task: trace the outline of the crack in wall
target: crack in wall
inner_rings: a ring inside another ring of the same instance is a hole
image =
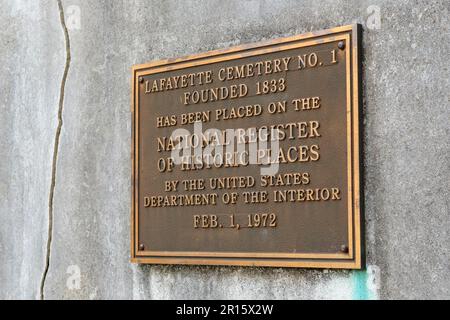
[[[57,0],[61,26],[63,30],[65,41],[66,58],[64,71],[60,85],[60,89],[58,111],[58,123],[55,135],[53,152],[50,190],[48,206],[48,234],[46,252],[45,268],[42,275],[39,292],[40,292],[40,299],[44,301],[44,294],[45,284],[49,270],[52,240],[53,234],[53,211],[54,195],[56,183],[56,172],[58,155],[60,138],[61,131],[63,123],[62,115],[63,111],[65,86],[71,61],[70,46],[70,41],[67,27],[65,21],[63,5],[61,0]]]

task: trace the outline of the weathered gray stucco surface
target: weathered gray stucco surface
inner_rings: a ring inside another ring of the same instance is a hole
[[[411,298],[446,298],[450,297],[449,132],[449,1],[259,1],[255,0],[207,1],[61,1],[69,32],[71,60],[64,96],[63,123],[57,156],[51,246],[47,252],[50,187],[60,88],[66,60],[66,47],[57,1],[18,1],[0,0],[0,23],[0,253],[0,299],[38,298],[47,255],[51,258],[48,273],[44,279],[44,298],[95,299],[122,298],[128,299],[195,298],[318,299]],[[134,64],[338,26],[356,22],[363,24],[364,71],[364,171],[367,269],[363,271],[344,271],[265,268],[162,266],[138,266],[129,263],[130,214],[130,67]],[[380,9],[381,25],[373,25],[373,5]]]
[[[55,132],[60,79],[64,62],[64,44],[60,26],[58,8],[53,1],[1,1],[0,18],[0,205],[0,298],[34,298],[38,296],[39,284],[46,254],[48,201],[53,143]]]

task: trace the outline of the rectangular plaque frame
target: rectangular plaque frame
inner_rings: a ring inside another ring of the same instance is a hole
[[[131,82],[132,88],[131,102],[132,120],[132,138],[131,151],[132,167],[131,236],[131,262],[136,263],[161,264],[220,265],[322,268],[361,269],[364,264],[362,233],[362,221],[360,175],[361,154],[360,149],[360,94],[361,86],[360,63],[360,26],[356,24],[257,43],[244,45],[192,55],[180,58],[161,60],[133,66]],[[344,41],[346,49],[347,142],[348,202],[348,249],[342,252],[324,254],[320,253],[244,252],[154,251],[140,250],[138,237],[139,223],[138,203],[139,179],[139,143],[139,78],[151,74],[173,70],[182,70],[189,67],[209,64],[297,48],[307,47],[334,41]]]

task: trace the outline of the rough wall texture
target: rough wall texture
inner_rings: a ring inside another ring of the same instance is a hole
[[[61,0],[69,36],[71,59],[63,98],[62,127],[55,162],[54,158],[61,84],[66,64],[66,44],[57,1],[1,1],[0,22],[0,200],[0,298],[57,298],[82,299],[241,298],[337,298],[341,299],[402,298],[448,298],[450,294],[449,137],[449,1],[259,1],[255,0],[227,1],[89,1]],[[130,68],[133,64],[323,29],[356,22],[363,24],[364,70],[364,170],[367,270],[361,271],[303,270],[270,268],[159,266],[138,266],[129,263],[130,160]],[[52,170],[55,170],[53,208],[49,213],[49,196],[52,189]],[[381,25],[374,23],[374,9],[380,9]],[[52,236],[49,251],[47,245],[49,230]],[[49,257],[48,273],[44,272]]]
[[[1,154],[0,171],[0,298],[34,298],[38,296],[39,284],[45,259],[46,249],[48,217],[48,199],[51,177],[52,150],[57,120],[57,111],[61,73],[65,58],[64,53],[64,40],[60,28],[58,8],[53,1],[1,1],[0,17],[0,150]]]

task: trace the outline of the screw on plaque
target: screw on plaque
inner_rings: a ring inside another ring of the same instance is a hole
[[[342,245],[341,248],[341,252],[346,253],[350,252],[349,251],[349,249],[347,245]]]
[[[146,248],[145,247],[144,244],[140,244],[139,246],[139,250],[142,251]]]
[[[338,48],[342,50],[346,49],[345,48],[345,42],[343,41],[339,41],[338,44]]]
[[[144,82],[144,79],[141,75],[139,78],[139,82],[142,83]]]

